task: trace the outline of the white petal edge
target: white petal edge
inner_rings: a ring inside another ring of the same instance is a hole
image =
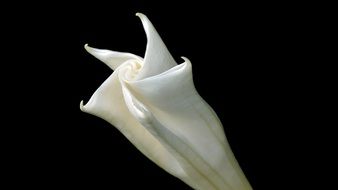
[[[180,140],[163,126],[152,114],[145,105],[141,103],[138,99],[134,97],[126,86],[125,83],[122,88],[123,92],[126,102],[126,104],[130,112],[142,125],[146,130],[150,132],[153,136],[157,138],[160,143],[175,157],[184,171],[184,175],[178,175],[172,174],[177,177],[187,184],[195,189],[199,189],[204,190],[204,189],[213,190],[217,190],[212,183],[208,182],[204,176],[191,164],[186,159],[182,153],[182,151],[178,152],[172,144],[171,142],[179,142]],[[183,147],[183,149],[187,150],[186,146]]]
[[[99,49],[91,47],[87,44],[85,44],[84,49],[85,47],[86,51],[104,63],[113,70],[115,70],[122,64],[128,60],[135,59],[135,60],[139,60],[139,62],[143,62],[143,58],[140,57],[136,55],[129,53],[114,51],[103,49]]]
[[[158,123],[151,127],[154,131],[162,130],[161,136],[159,134],[160,141],[169,146],[179,154],[171,152],[177,158],[184,157],[184,159],[178,159],[190,179],[198,185],[198,189],[227,189],[246,190],[251,188],[237,162],[225,138],[222,126],[217,116],[210,107],[198,94],[193,86],[190,61],[186,58],[182,57],[185,62],[161,74],[141,80],[135,81],[126,80],[121,77],[120,81],[124,81],[132,93],[139,100],[134,102],[141,102],[146,106],[148,111],[152,116],[151,122],[136,116],[138,112],[132,112],[131,106],[128,107],[138,121],[145,123]],[[205,175],[204,179],[198,175]],[[171,136],[165,140],[167,135]],[[140,109],[141,111],[146,109]]]
[[[97,116],[105,120],[117,128],[131,143],[147,157],[166,171],[175,176],[184,176],[185,173],[178,162],[158,140],[142,126],[140,124],[129,112],[127,108],[123,97],[120,83],[118,79],[118,69],[96,90],[86,105],[83,104],[83,101],[80,102],[80,109],[84,112]]]
[[[146,33],[147,40],[146,53],[145,51],[144,62],[143,67],[140,72],[137,76],[136,80],[145,78],[159,74],[177,65],[177,64],[171,55],[169,51],[159,35],[153,25],[150,21],[144,14],[140,13],[136,13],[136,17],[137,16],[141,19],[145,33]]]

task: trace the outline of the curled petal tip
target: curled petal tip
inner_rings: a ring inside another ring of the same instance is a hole
[[[80,110],[84,112],[85,110],[83,103],[83,100],[81,100],[80,105]]]
[[[87,42],[84,46],[84,48],[87,49],[85,50],[89,52],[92,48],[88,45],[88,44]]]
[[[135,15],[141,18],[145,16],[145,15],[139,12],[138,11]]]
[[[187,57],[181,56],[182,59],[186,62],[190,62],[190,61]]]
[[[148,17],[142,13],[138,13],[140,12],[136,13],[136,16],[139,17],[142,23],[146,22],[150,22],[148,19]]]
[[[88,44],[85,44],[84,47],[87,52],[93,55],[93,53],[98,52],[100,52],[100,50],[89,46]]]

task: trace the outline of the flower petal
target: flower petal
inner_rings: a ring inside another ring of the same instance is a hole
[[[187,160],[185,155],[191,153],[189,147],[182,143],[180,139],[170,131],[165,128],[153,115],[149,109],[130,93],[129,89],[126,86],[128,85],[122,83],[122,86],[126,104],[130,112],[142,125],[146,129],[155,137],[156,137],[163,146],[173,155],[183,168],[185,175],[173,175],[179,178],[186,183],[192,187],[196,189],[201,189],[216,190],[213,184],[205,180],[205,176],[203,176],[200,172],[196,170],[194,166]],[[181,147],[177,152],[175,144]],[[183,149],[186,152],[182,152]]]
[[[139,60],[141,63],[143,60],[144,59],[136,55],[129,53],[120,52],[102,49],[98,49],[88,46],[88,44],[85,44],[85,49],[92,55],[98,59],[103,62],[112,69],[114,70],[122,64],[128,60],[133,59]]]
[[[238,190],[251,189],[232,152],[225,138],[223,128],[217,116],[207,103],[199,96],[194,87],[192,79],[191,64],[188,59],[184,58],[185,62],[159,75],[136,81],[125,80],[126,84],[135,97],[146,106],[138,106],[140,107],[147,107],[148,112],[151,113],[151,123],[153,131],[157,132],[160,139],[164,139],[165,142],[182,157],[184,162],[173,153],[184,169],[190,179],[198,185],[198,189],[234,189]],[[139,122],[143,122],[139,117],[135,117]]]
[[[171,174],[177,176],[184,176],[185,174],[177,160],[163,146],[155,137],[142,126],[140,124],[129,112],[126,106],[122,92],[121,85],[118,79],[118,69],[100,86],[85,106],[81,100],[80,106],[81,110],[101,118],[113,125],[135,146],[145,155],[154,162]]]
[[[177,64],[169,52],[166,46],[163,42],[161,38],[152,24],[146,16],[141,13],[137,13],[136,15],[141,19],[147,38],[147,44],[146,51],[144,59],[144,64],[141,70],[136,79],[142,79],[159,74],[177,65]]]

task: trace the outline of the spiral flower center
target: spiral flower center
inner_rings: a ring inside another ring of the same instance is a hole
[[[121,67],[120,73],[121,71],[124,78],[124,79],[129,80],[134,80],[137,75],[141,69],[143,64],[139,60],[133,59],[130,60],[128,60],[123,67],[122,69]]]

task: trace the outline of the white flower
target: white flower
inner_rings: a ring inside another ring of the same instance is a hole
[[[107,121],[113,125],[146,156],[166,171],[180,179],[195,189],[206,190],[247,190],[251,188],[232,153],[225,136],[222,125],[214,111],[198,94],[193,84],[191,64],[189,60],[183,57],[184,63],[177,65],[150,21],[144,14],[136,13],[141,20],[147,37],[147,45],[144,59],[132,54],[92,48],[85,44],[85,49],[91,54],[106,64],[115,71],[96,91],[85,106],[81,100],[80,107],[82,111],[95,115]]]

